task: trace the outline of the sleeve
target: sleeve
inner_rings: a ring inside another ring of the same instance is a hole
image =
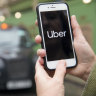
[[[96,96],[96,63],[93,67],[93,69],[89,76],[89,77],[85,86],[84,90],[82,94],[82,96]]]

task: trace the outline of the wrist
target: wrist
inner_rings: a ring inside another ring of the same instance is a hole
[[[85,71],[81,78],[85,81],[87,81],[88,78],[91,71],[92,71],[93,67],[96,63],[96,57],[95,55],[93,62],[89,63],[88,66],[85,67]]]

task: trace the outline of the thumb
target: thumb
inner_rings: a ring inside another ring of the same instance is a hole
[[[75,15],[74,15],[72,16],[71,17],[71,25],[72,23],[73,34],[75,38],[78,37],[82,37],[83,36],[82,33],[80,26],[78,23]]]
[[[61,81],[65,80],[64,79],[64,77],[66,73],[66,64],[64,60],[62,60],[58,62],[54,76],[54,78],[59,79]]]

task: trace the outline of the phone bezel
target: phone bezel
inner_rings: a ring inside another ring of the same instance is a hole
[[[74,48],[73,41],[72,30],[71,26],[70,17],[68,6],[66,3],[48,3],[46,4],[40,4],[38,8],[38,12],[39,14],[38,13],[39,17],[40,21],[39,21],[41,25],[40,24],[41,28],[41,33],[42,37],[43,41],[42,39],[44,49],[46,50],[45,42],[44,38],[43,31],[42,23],[41,16],[40,12],[51,11],[63,10],[67,10],[68,19],[70,30],[71,39],[72,45],[73,50],[74,58],[68,59],[62,59],[66,61],[67,68],[75,67],[77,63],[75,49]],[[48,61],[47,58],[47,54],[45,57],[45,61],[48,69],[52,69],[50,70],[56,69],[56,65],[57,65],[59,60],[52,61]]]

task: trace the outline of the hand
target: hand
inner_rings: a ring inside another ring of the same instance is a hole
[[[71,22],[73,31],[74,39],[74,45],[78,61],[78,63],[76,67],[74,68],[68,69],[67,72],[68,73],[74,76],[76,76],[86,81],[88,77],[93,65],[94,65],[95,62],[96,64],[96,57],[92,49],[84,37],[81,30],[79,25],[77,21],[75,16],[72,16],[71,18]],[[37,52],[37,53],[40,57],[44,57],[46,54],[46,53],[44,49],[39,49]],[[36,36],[35,40],[37,43],[41,43],[42,40],[40,35],[39,35],[37,36]]]
[[[64,61],[60,61],[57,65],[54,76],[51,78],[44,69],[43,63],[44,63],[43,59],[41,58],[40,57],[37,61],[36,66],[35,70],[36,68],[35,80],[36,84],[37,96],[50,96],[48,95],[53,96],[64,96],[64,78],[66,71],[66,65]]]
[[[96,64],[96,57],[92,49],[88,43],[83,35],[80,27],[77,21],[75,16],[72,16],[71,18],[71,22],[73,31],[74,39],[74,45],[77,56],[78,62],[78,64],[75,68],[71,69],[68,70],[68,73],[81,78],[82,79],[86,81],[88,77],[93,65],[94,65],[95,62]]]

